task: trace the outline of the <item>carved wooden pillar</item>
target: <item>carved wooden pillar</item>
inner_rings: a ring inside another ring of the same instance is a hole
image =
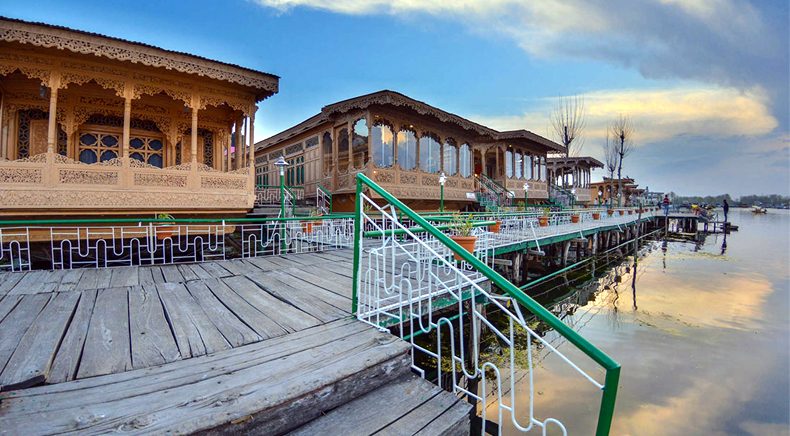
[[[48,161],[51,161],[56,151],[57,137],[57,106],[58,90],[60,83],[60,76],[59,72],[53,71],[51,74],[49,83],[50,93],[50,101],[48,117],[48,125],[47,148]]]
[[[240,169],[240,153],[241,141],[242,119],[238,117],[235,123],[234,139],[233,143],[234,159],[234,169]]]
[[[123,130],[122,143],[122,155],[125,162],[129,156],[130,136],[130,129],[131,107],[132,99],[128,92],[129,91],[125,92],[124,105]]]
[[[254,168],[254,151],[255,146],[254,139],[254,127],[255,111],[257,108],[253,105],[249,119],[249,143],[248,167]]]

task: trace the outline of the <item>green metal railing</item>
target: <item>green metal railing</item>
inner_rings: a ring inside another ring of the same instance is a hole
[[[416,213],[364,175],[357,174],[354,235],[352,313],[356,314],[358,309],[358,294],[361,283],[360,273],[362,226],[361,197],[364,186],[376,193],[433,237],[451,250],[471,267],[486,277],[507,295],[529,310],[538,318],[566,339],[603,368],[606,372],[601,403],[596,431],[596,436],[606,436],[610,431],[616,399],[621,366],[611,358],[513,284],[459,245],[439,229],[431,224],[423,217]]]

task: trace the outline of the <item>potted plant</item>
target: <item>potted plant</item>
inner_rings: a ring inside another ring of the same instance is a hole
[[[622,215],[620,216],[624,215],[624,211],[623,209],[619,209],[618,211],[619,215]]]
[[[453,220],[450,228],[455,234],[449,237],[470,253],[474,253],[477,237],[472,235],[473,226],[471,218],[462,214],[460,212],[452,215]],[[454,258],[459,261],[463,260],[458,254],[454,253]]]
[[[609,208],[608,210],[607,208],[607,212],[608,216],[612,216],[614,213],[614,209]]]
[[[632,215],[633,213],[633,209],[629,209],[628,212],[629,215]]]
[[[310,217],[316,217],[314,218],[303,221],[303,231],[306,233],[312,233],[313,228],[316,223],[315,221],[318,221],[318,217],[322,216],[317,208],[313,208],[310,212]]]
[[[600,218],[600,212],[593,212],[592,214],[593,220],[599,220]]]
[[[158,213],[155,218],[161,221],[156,224],[155,234],[159,240],[163,240],[169,238],[171,238],[174,230],[174,222],[163,222],[169,220],[173,220],[174,218],[171,214],[167,213]]]
[[[490,232],[495,233],[499,233],[501,229],[501,226],[502,222],[499,218],[497,212],[488,207],[486,207],[486,211],[489,212],[494,212],[494,219],[496,220],[496,224],[488,227]]]
[[[580,217],[581,216],[577,213],[573,213],[571,216],[571,222],[574,223],[579,223]]]
[[[540,227],[547,227],[550,216],[550,208],[543,208],[542,214],[543,215],[538,217]]]

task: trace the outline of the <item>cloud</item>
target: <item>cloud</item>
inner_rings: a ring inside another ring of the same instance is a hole
[[[397,16],[412,14],[426,14],[462,22],[473,32],[504,34],[516,41],[527,53],[540,58],[560,60],[564,58],[600,61],[637,70],[645,77],[651,79],[686,79],[749,91],[759,86],[769,97],[767,102],[787,131],[788,105],[788,70],[790,64],[786,8],[764,12],[745,0],[651,0],[634,2],[630,0],[436,0],[432,1],[412,0],[251,0],[261,5],[283,11],[304,7],[354,15],[383,14]]]
[[[767,134],[779,125],[768,106],[768,99],[765,92],[758,87],[744,92],[734,88],[723,88],[712,86],[694,86],[659,90],[607,90],[591,93],[584,96],[585,105],[588,115],[585,135],[588,139],[588,145],[603,140],[607,124],[622,114],[628,114],[635,124],[634,140],[638,146],[683,135],[705,136],[722,138],[738,135],[754,136]],[[524,128],[545,136],[550,126],[549,114],[557,99],[543,99],[538,102],[537,107],[521,115],[494,117],[471,115],[471,119],[499,130],[507,130]]]

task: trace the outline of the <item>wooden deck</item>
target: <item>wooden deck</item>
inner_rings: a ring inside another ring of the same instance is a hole
[[[352,282],[352,250],[337,251],[176,265],[4,273],[0,279],[0,435],[101,434],[120,431],[132,434],[189,434],[208,431],[212,434],[282,434],[294,430],[338,406],[357,409],[363,423],[355,434],[372,434],[383,428],[400,428],[419,416],[423,423],[402,434],[427,434],[424,429],[441,428],[449,434],[466,434],[469,406],[410,373],[409,344],[350,317]],[[400,389],[389,384],[408,387],[400,408],[372,419],[367,405],[376,398],[390,397]]]

